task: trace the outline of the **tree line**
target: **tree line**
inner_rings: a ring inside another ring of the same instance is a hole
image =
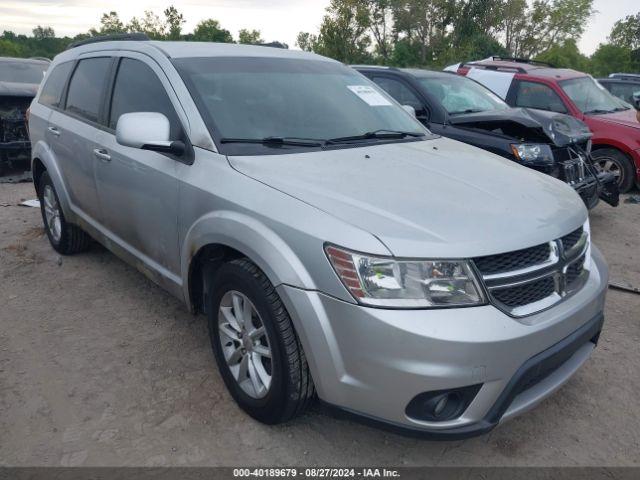
[[[600,45],[590,58],[578,51],[577,43],[595,12],[593,8],[593,0],[496,0],[332,0],[317,33],[300,32],[296,43],[301,49],[318,53],[348,63],[371,63],[404,67],[416,66],[438,68],[462,61],[478,60],[494,55],[532,59],[549,62],[558,67],[573,68],[602,76],[615,71],[640,71],[640,12],[616,22],[606,42]]]
[[[162,16],[150,11],[145,11],[142,17],[133,17],[127,24],[122,20],[117,12],[111,11],[103,14],[98,27],[72,37],[57,37],[53,28],[39,25],[33,29],[31,36],[19,34],[5,30],[0,38],[0,56],[21,57],[25,58],[34,57],[41,57],[52,58],[66,48],[71,43],[97,36],[114,34],[140,32],[145,33],[152,39],[159,40],[207,41],[212,42],[254,44],[265,44],[260,31],[253,29],[241,29],[235,39],[230,31],[222,27],[219,21],[211,18],[200,21],[192,33],[183,33],[184,17],[174,6],[170,6],[163,11]],[[269,44],[287,48],[286,44],[276,41]]]
[[[640,12],[617,21],[605,42],[590,56],[580,53],[577,44],[594,13],[593,0],[434,0],[331,0],[317,33],[300,32],[297,38],[297,47],[349,63],[381,64],[390,66],[439,68],[454,63],[485,58],[492,55],[511,56],[545,61],[559,67],[572,68],[601,76],[614,72],[640,72]],[[151,39],[264,44],[260,30],[241,29],[236,38],[214,18],[201,20],[191,33],[183,33],[185,18],[174,6],[169,6],[160,15],[146,10],[143,15],[124,22],[115,11],[104,13],[98,26],[74,37],[57,37],[51,27],[37,26],[29,37],[5,30],[0,39],[0,56],[52,58],[72,42],[100,35],[144,31]],[[287,44],[273,42],[284,48]]]

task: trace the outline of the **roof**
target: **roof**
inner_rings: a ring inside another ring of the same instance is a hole
[[[559,79],[566,79],[586,76],[585,73],[570,69],[558,68],[554,68],[543,64],[522,62],[518,61],[498,60],[484,60],[475,62],[469,62],[461,65],[461,67],[466,67],[485,68],[493,70],[502,71],[519,74],[525,74],[540,77]]]
[[[111,40],[105,39],[88,43],[84,43],[66,50],[57,57],[61,61],[74,58],[84,53],[111,50],[122,50],[148,52],[154,49],[171,58],[206,57],[260,57],[283,58],[294,58],[334,62],[339,63],[334,60],[313,53],[265,46],[208,42],[139,40],[124,37],[120,40]]]

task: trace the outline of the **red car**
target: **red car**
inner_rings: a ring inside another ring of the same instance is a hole
[[[569,114],[585,122],[593,133],[593,157],[599,170],[612,172],[617,178],[620,192],[626,192],[635,184],[640,186],[640,123],[632,106],[612,95],[589,75],[574,70],[554,68],[549,64],[521,59],[497,57],[491,59],[461,64],[446,68],[474,79],[488,87],[514,107],[525,107]]]

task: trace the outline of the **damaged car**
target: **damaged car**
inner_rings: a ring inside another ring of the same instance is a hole
[[[595,207],[601,199],[613,206],[617,206],[619,201],[617,182],[613,174],[596,170],[590,154],[591,144],[591,133],[586,124],[568,115],[532,109],[512,108],[494,93],[476,81],[449,73],[417,69],[405,69],[371,66],[356,66],[355,68],[377,84],[416,115],[418,119],[434,133],[482,148],[559,179],[570,185],[581,197],[588,209]]]
[[[21,174],[30,170],[30,144],[27,129],[27,110],[36,93],[50,62],[49,60],[37,58],[27,59],[0,57],[0,176]]]

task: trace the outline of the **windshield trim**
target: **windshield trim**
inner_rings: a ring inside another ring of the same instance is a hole
[[[396,143],[405,143],[432,140],[440,137],[429,130],[416,119],[416,123],[422,130],[424,135],[417,137],[391,138],[371,138],[356,142],[342,143],[326,143],[319,147],[315,145],[297,145],[252,143],[232,142],[228,143],[220,141],[225,138],[214,121],[199,94],[192,80],[179,64],[180,61],[196,59],[219,58],[217,57],[182,57],[169,59],[186,87],[214,143],[218,153],[228,156],[263,156],[325,151],[341,149],[356,148]]]

